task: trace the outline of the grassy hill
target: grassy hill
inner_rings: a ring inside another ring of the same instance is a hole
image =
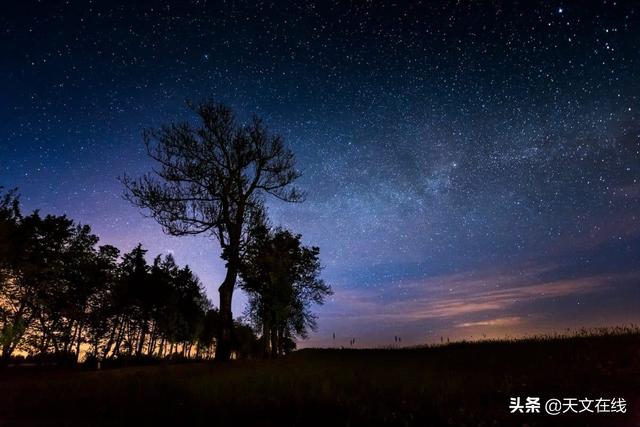
[[[171,364],[102,370],[13,368],[0,373],[0,425],[170,425],[183,426],[192,425],[327,426],[355,425],[546,426],[640,426],[640,334],[635,331],[626,333],[503,342],[461,343],[437,347],[395,350],[301,350],[279,360],[236,361],[225,364],[205,363]],[[509,414],[509,397],[537,396],[543,399],[621,397],[627,400],[627,414]]]

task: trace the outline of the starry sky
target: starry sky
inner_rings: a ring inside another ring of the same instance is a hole
[[[21,188],[24,209],[63,214],[90,225],[103,241],[128,250],[141,241],[152,253],[171,253],[197,271],[214,303],[224,271],[216,242],[206,237],[176,238],[163,235],[159,226],[123,200],[118,175],[140,175],[152,167],[143,150],[141,130],[174,120],[193,120],[184,100],[210,97],[234,107],[242,120],[257,112],[271,129],[284,136],[304,174],[299,183],[308,194],[305,204],[268,203],[273,222],[302,233],[306,243],[320,246],[325,278],[336,292],[318,312],[320,329],[303,345],[346,345],[354,337],[358,346],[385,346],[401,335],[403,345],[451,339],[512,336],[563,331],[572,328],[638,323],[640,319],[640,6],[636,1],[485,1],[340,2],[148,1],[48,1],[3,2],[0,14],[0,186]],[[239,292],[234,301],[234,315],[241,315],[245,299]]]

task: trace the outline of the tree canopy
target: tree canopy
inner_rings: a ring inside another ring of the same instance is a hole
[[[319,248],[304,246],[301,242],[301,235],[279,228],[272,230],[265,225],[258,225],[252,229],[252,238],[242,262],[241,273],[241,287],[249,295],[249,304],[246,311],[255,328],[262,331],[262,338],[265,352],[272,355],[283,354],[295,348],[294,338],[298,336],[306,338],[309,331],[316,329],[316,317],[311,310],[312,304],[323,304],[325,297],[332,294],[331,288],[320,278],[321,266],[319,259]]]

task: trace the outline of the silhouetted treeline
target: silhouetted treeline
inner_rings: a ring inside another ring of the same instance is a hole
[[[0,344],[2,361],[6,363],[17,350],[44,359],[53,359],[58,362],[76,362],[81,353],[86,353],[88,360],[106,360],[133,357],[177,357],[208,358],[213,356],[219,324],[218,312],[207,298],[200,281],[188,267],[179,267],[171,255],[157,256],[150,265],[145,258],[146,250],[140,245],[122,255],[117,247],[100,244],[88,225],[80,225],[65,216],[41,215],[36,211],[26,216],[21,213],[17,193],[13,190],[1,196],[0,205]],[[256,338],[251,329],[243,325],[236,325],[233,346],[238,355],[246,355],[256,350]]]

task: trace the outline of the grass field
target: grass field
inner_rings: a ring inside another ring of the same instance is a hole
[[[197,425],[318,426],[364,425],[539,426],[640,426],[640,333],[631,333],[566,338],[460,344],[418,349],[386,350],[303,350],[278,360],[237,361],[225,364],[205,363],[174,364],[101,370],[103,371],[15,368],[0,372],[0,425],[111,425],[164,425],[187,426]],[[537,396],[543,399],[621,397],[627,400],[627,414],[509,414],[509,397]]]

